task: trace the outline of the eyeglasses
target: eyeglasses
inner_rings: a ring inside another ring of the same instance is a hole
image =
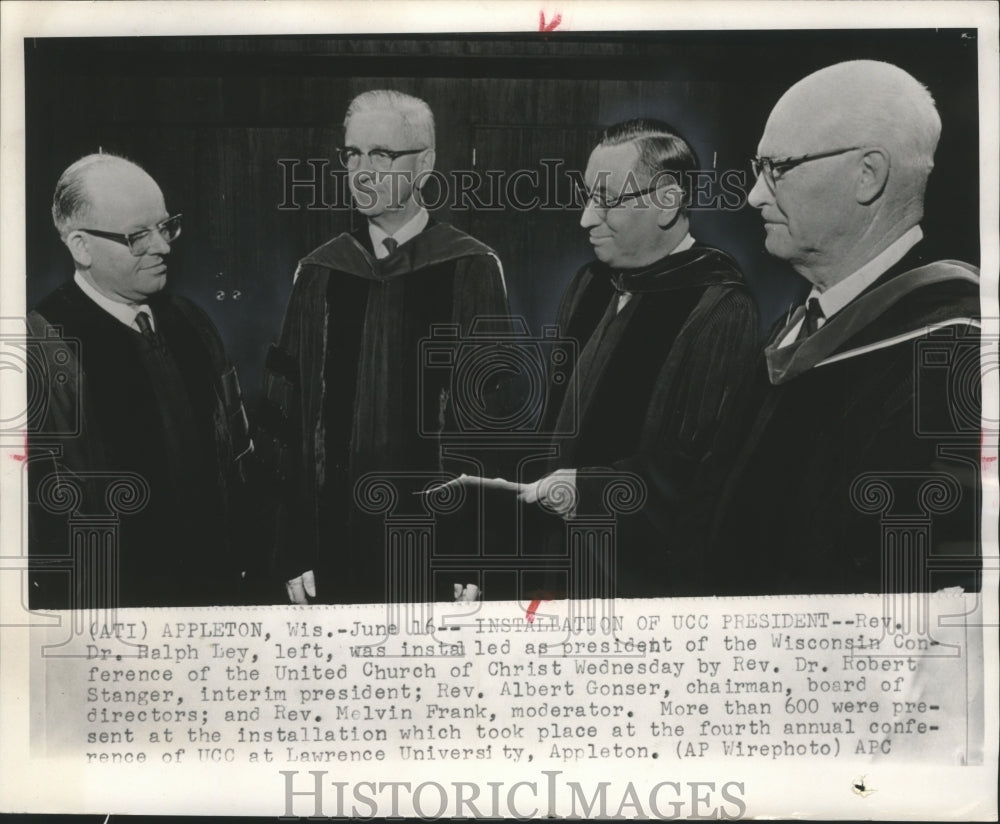
[[[863,148],[861,145],[792,157],[777,159],[766,157],[755,157],[751,159],[751,166],[756,177],[763,175],[766,183],[773,190],[777,181],[779,181],[784,173],[796,166],[816,160],[832,157]]]
[[[626,202],[652,193],[666,184],[662,184],[638,191],[623,193],[611,198],[605,193],[598,190],[589,191],[577,183],[576,187],[578,194],[583,200],[583,208],[591,207],[598,212],[606,212],[619,206]]]
[[[168,218],[152,228],[144,229],[127,234],[109,232],[101,230],[83,228],[76,230],[98,237],[114,241],[128,247],[132,255],[138,257],[148,253],[153,247],[155,240],[154,231],[165,242],[169,244],[176,240],[181,233],[181,223],[182,215],[179,214]]]
[[[372,168],[378,171],[387,171],[399,157],[416,154],[426,150],[421,148],[396,151],[392,150],[376,148],[364,153],[358,147],[349,146],[337,149],[340,161],[344,167],[350,171],[356,170],[360,165],[362,156],[367,155],[370,161]]]

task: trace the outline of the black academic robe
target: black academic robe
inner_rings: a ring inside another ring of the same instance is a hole
[[[260,454],[272,471],[279,506],[275,515],[274,566],[283,581],[311,569],[316,573],[319,600],[337,603],[379,602],[431,594],[387,577],[398,562],[387,559],[385,518],[409,515],[426,522],[428,514],[417,491],[433,478],[448,479],[441,452],[449,433],[460,433],[465,419],[458,417],[452,383],[456,351],[472,332],[476,316],[507,317],[506,293],[497,257],[487,246],[453,227],[432,221],[425,230],[380,261],[373,254],[367,226],[353,234],[341,234],[301,260],[278,343],[269,353],[259,441]],[[478,324],[477,332],[489,333],[491,325]],[[377,477],[374,487],[363,483]]]
[[[29,446],[29,548],[31,559],[31,605],[52,608],[116,605],[126,607],[232,604],[239,596],[241,563],[232,539],[243,494],[240,460],[251,446],[237,378],[214,326],[204,313],[187,300],[161,293],[149,300],[161,348],[154,354],[147,340],[96,305],[71,281],[47,296],[27,318],[32,348],[37,349],[44,403],[31,427]],[[152,364],[168,363],[175,382],[164,395],[165,378]],[[113,563],[100,545],[114,532],[118,542]],[[90,548],[77,557],[80,541],[91,541]]]
[[[773,348],[786,334],[786,323],[779,323],[765,362],[759,365],[758,378],[764,387],[759,413],[716,513],[713,553],[715,574],[706,584],[705,594],[762,594],[926,591],[954,585],[977,588],[979,504],[980,393],[978,272],[964,265],[944,267],[943,278],[932,283],[913,279],[913,271],[928,264],[919,246],[803,343],[803,352]],[[944,327],[929,334],[925,330],[941,323]]]
[[[595,260],[580,269],[561,302],[558,321],[562,335],[578,343],[577,363],[572,381],[554,373],[543,423],[558,451],[547,468],[578,468],[576,520],[612,515],[617,501],[613,562],[602,564],[603,585],[619,597],[650,597],[685,593],[693,576],[700,576],[710,503],[717,492],[746,415],[747,377],[757,352],[757,310],[735,262],[722,251],[699,245],[640,270],[618,272]],[[565,536],[563,522],[550,518],[546,546],[561,553]],[[615,492],[615,474],[637,477]],[[616,311],[621,291],[633,294],[621,311]],[[644,502],[635,509],[636,495]]]

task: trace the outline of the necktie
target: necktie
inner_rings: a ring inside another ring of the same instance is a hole
[[[149,316],[146,312],[138,311],[135,317],[135,322],[144,338],[152,342],[157,340],[155,332],[152,327]]]
[[[163,439],[171,489],[179,506],[190,507],[191,496],[198,497],[196,481],[204,476],[204,461],[193,404],[178,365],[165,337],[153,330],[149,314],[139,310],[134,319],[141,333],[143,343],[140,347],[140,355],[155,395],[163,429],[157,436]]]
[[[623,274],[621,273],[611,279],[611,283],[617,294],[616,313],[620,313],[625,306],[626,306],[633,296],[631,292],[624,288],[622,284]]]
[[[388,237],[383,239],[382,243],[390,256],[395,252],[398,247],[398,243],[393,237]]]
[[[807,301],[805,315],[796,340],[801,340],[815,333],[819,327],[819,321],[825,318],[823,310],[817,298],[813,297]]]

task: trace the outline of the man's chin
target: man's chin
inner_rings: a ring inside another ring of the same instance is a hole
[[[607,265],[613,267],[616,265],[614,251],[607,249],[603,244],[593,245],[592,247],[594,255],[598,260]]]
[[[767,252],[774,257],[779,259],[786,260],[790,257],[791,251],[787,237],[783,232],[779,232],[777,228],[767,232],[764,245]]]
[[[150,273],[146,279],[142,291],[146,297],[151,297],[164,289],[167,284],[167,271],[165,268],[158,274]]]

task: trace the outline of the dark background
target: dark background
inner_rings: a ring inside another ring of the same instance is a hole
[[[264,351],[278,331],[298,258],[359,220],[347,207],[310,209],[310,192],[296,190],[297,208],[279,209],[286,197],[284,159],[300,160],[295,175],[310,176],[309,159],[327,159],[327,203],[343,180],[334,149],[342,143],[342,119],[350,98],[364,90],[389,87],[427,99],[437,118],[437,167],[447,174],[456,169],[540,169],[540,159],[562,159],[568,169],[583,169],[600,128],[630,116],[657,116],[676,126],[696,148],[703,169],[741,169],[752,186],[749,164],[770,109],[786,88],[809,72],[838,61],[871,57],[900,65],[929,87],[940,108],[943,133],[928,194],[924,233],[936,240],[942,255],[978,263],[978,104],[975,30],[870,30],[842,31],[614,33],[487,36],[320,37],[316,36],[34,39],[26,41],[27,304],[31,307],[72,273],[72,262],[50,223],[51,195],[60,172],[77,158],[98,148],[130,157],[145,167],[162,186],[170,212],[184,212],[184,232],[172,255],[170,288],[195,300],[217,323],[251,400],[257,396]],[[533,331],[553,320],[560,294],[575,270],[591,256],[577,211],[441,210],[435,214],[494,247],[503,261],[513,311],[526,317]],[[693,214],[693,232],[700,240],[719,246],[738,259],[761,306],[763,329],[805,291],[803,281],[763,251],[763,230],[755,209],[745,206],[737,211],[705,210]]]

